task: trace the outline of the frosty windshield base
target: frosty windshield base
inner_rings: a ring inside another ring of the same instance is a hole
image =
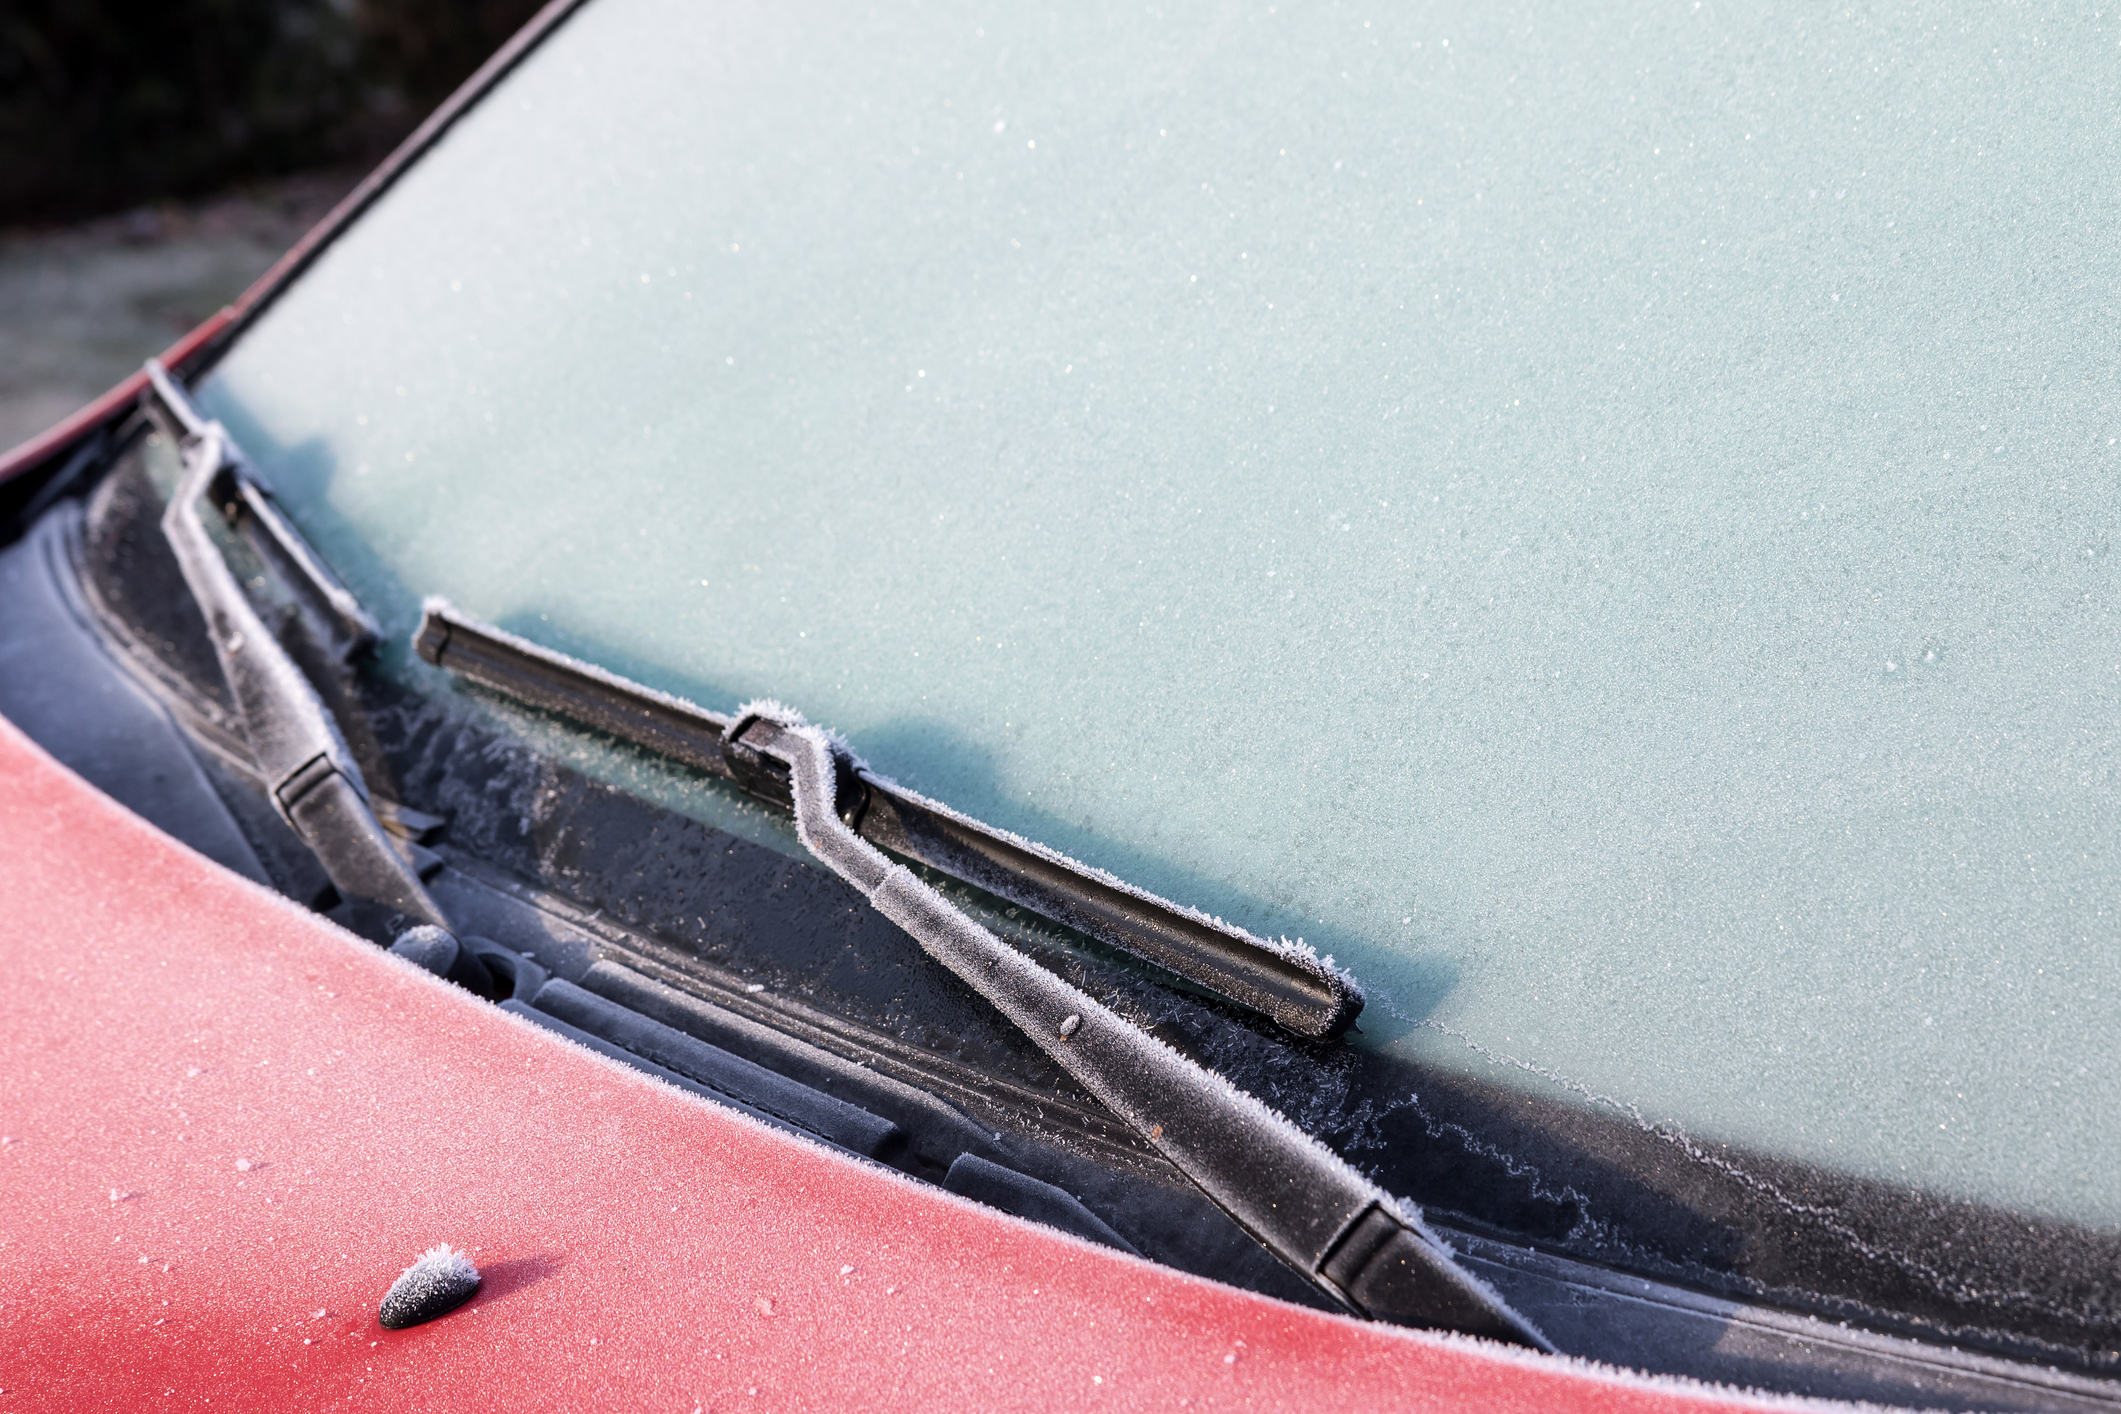
[[[273,806],[318,859],[341,896],[384,905],[423,923],[449,927],[410,863],[393,847],[369,803],[365,782],[336,724],[315,689],[258,615],[207,529],[201,506],[221,507],[232,522],[251,520],[264,499],[243,473],[236,450],[220,424],[203,420],[159,365],[148,365],[155,396],[178,425],[185,473],[163,516],[162,529],[209,630],[209,636]],[[322,568],[284,521],[245,538],[275,542],[280,550],[264,555],[277,568],[293,568],[289,585],[319,607],[336,630],[340,652],[359,642],[367,616],[331,602],[336,580],[303,583],[302,565]]]
[[[1402,1325],[1448,1329],[1551,1351],[1543,1336],[1455,1262],[1449,1251],[1390,1197],[1310,1136],[1229,1082],[1183,1056],[1001,940],[862,837],[849,825],[839,791],[852,763],[823,730],[774,710],[741,713],[726,734],[729,744],[784,765],[800,841],[936,959],[989,1001],[1083,1087],[1151,1144],[1260,1243],[1337,1302],[1365,1317]]]
[[[1317,1039],[1337,1035],[1354,1022],[1364,1002],[1352,979],[1302,946],[1269,942],[1219,920],[1156,897],[1045,848],[980,823],[889,781],[848,758],[839,798],[843,817],[861,838],[1135,955],[1197,986],[1267,1016],[1296,1035]],[[732,778],[749,793],[788,809],[793,803],[784,767],[730,736],[731,718],[633,682],[462,616],[444,603],[430,600],[414,645],[422,658],[507,697],[557,713],[701,770]]]

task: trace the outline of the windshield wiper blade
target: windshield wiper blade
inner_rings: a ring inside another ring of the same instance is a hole
[[[1355,981],[1305,947],[1263,940],[1217,918],[1174,904],[1046,848],[974,820],[849,761],[839,787],[840,816],[863,839],[1153,963],[1180,978],[1263,1015],[1295,1034],[1314,1040],[1338,1035],[1354,1022],[1364,1003]],[[462,615],[442,600],[429,600],[414,644],[421,658],[509,698],[565,716],[705,772],[732,778],[749,793],[787,809],[793,805],[786,767],[729,736],[732,718],[628,680]]]
[[[374,624],[265,498],[224,427],[203,417],[161,366],[151,360],[147,367],[154,396],[179,427],[184,475],[162,518],[162,529],[204,619],[222,672],[273,806],[320,862],[341,897],[384,905],[418,922],[449,929],[450,924],[376,818],[362,774],[324,700],[258,615],[207,529],[201,507],[212,505],[254,544],[274,546],[264,555],[336,630],[334,646],[343,654],[374,638]]]

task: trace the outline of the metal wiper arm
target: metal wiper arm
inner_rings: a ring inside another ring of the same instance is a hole
[[[208,628],[215,653],[273,805],[319,860],[341,896],[388,906],[420,922],[450,927],[410,863],[391,843],[370,806],[366,783],[328,708],[307,678],[260,618],[207,530],[201,508],[211,504],[239,523],[265,501],[247,474],[231,439],[220,423],[205,420],[158,364],[148,364],[155,395],[181,426],[184,475],[162,518],[162,529]],[[305,580],[302,566],[322,566],[283,519],[261,537],[282,546],[285,555],[268,555],[277,568],[295,567],[289,579],[342,630],[341,651],[350,651],[363,627],[373,636],[373,625],[335,579]],[[330,588],[342,595],[351,613],[332,607]]]
[[[1143,958],[1183,979],[1267,1016],[1298,1036],[1324,1039],[1346,1030],[1364,1002],[1352,980],[1305,949],[1273,944],[1222,921],[1147,893],[1050,850],[982,824],[850,762],[840,791],[842,817],[863,839]],[[566,716],[703,771],[732,778],[748,792],[786,808],[793,804],[785,768],[727,736],[732,718],[635,683],[468,618],[441,601],[430,601],[414,643],[420,657],[507,697]]]
[[[1001,940],[854,831],[840,791],[850,774],[848,759],[824,731],[792,717],[745,711],[730,725],[727,741],[786,765],[799,837],[814,855],[849,882],[939,961],[1001,1011],[1077,1082],[1140,1134],[1251,1235],[1325,1294],[1358,1314],[1395,1324],[1453,1330],[1547,1350],[1553,1348],[1534,1327],[1459,1265],[1413,1214],[1306,1133],[1221,1077],[1188,1059]]]

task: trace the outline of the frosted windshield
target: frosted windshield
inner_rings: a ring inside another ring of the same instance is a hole
[[[1361,1041],[1717,1141],[2088,1223],[2121,1222],[2121,984],[2115,528],[2121,495],[2121,168],[2112,118],[2117,20],[2075,11],[1840,9],[1811,18],[1730,5],[820,7],[596,0],[440,144],[245,337],[204,389],[329,556],[402,641],[423,594],[715,707],[770,693],[839,728],[881,769],[940,799],[1264,933],[1304,937],[1356,972],[1372,997]]]

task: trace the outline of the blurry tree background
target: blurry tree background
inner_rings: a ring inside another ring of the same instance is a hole
[[[539,0],[31,0],[0,0],[0,226],[69,220],[170,198],[195,196],[237,181],[328,165],[366,164],[380,157],[535,12]]]

